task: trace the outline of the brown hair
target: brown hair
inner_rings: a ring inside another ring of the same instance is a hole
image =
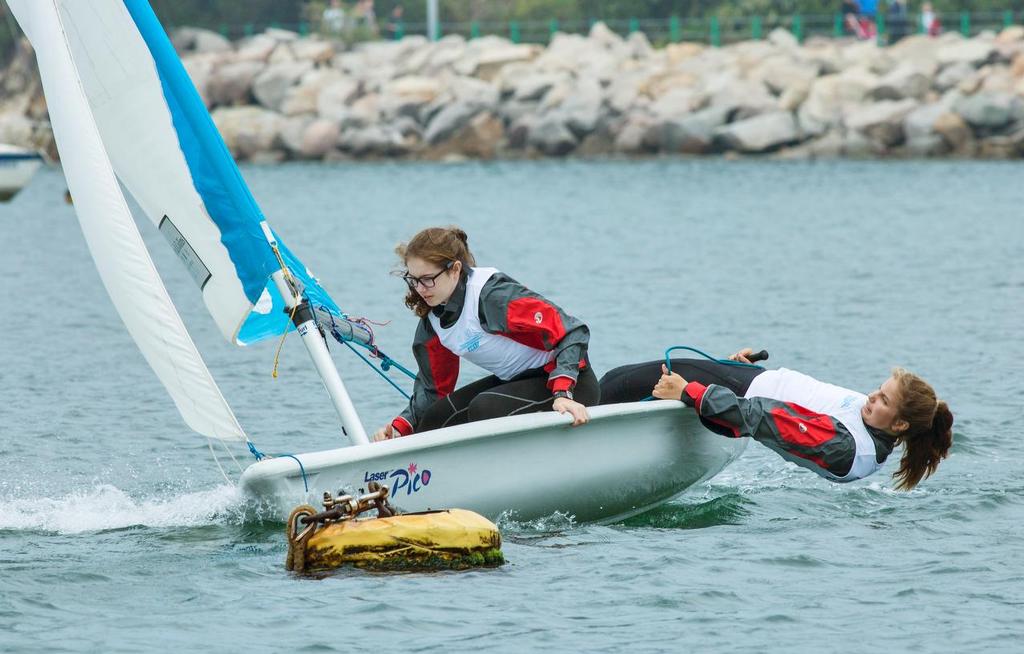
[[[475,259],[468,247],[468,236],[463,230],[455,226],[433,227],[422,230],[412,237],[408,243],[401,243],[394,249],[404,266],[409,257],[416,257],[441,267],[457,261],[462,263],[461,275],[464,279],[468,276],[469,268],[476,265]],[[421,319],[429,313],[430,307],[414,289],[410,289],[405,296],[405,304]]]
[[[893,476],[897,481],[897,490],[910,490],[934,473],[942,459],[947,457],[952,444],[952,434],[953,416],[945,402],[937,399],[934,389],[920,377],[901,368],[894,368],[892,374],[899,387],[899,417],[909,423],[909,428],[897,438],[905,446],[899,468]]]

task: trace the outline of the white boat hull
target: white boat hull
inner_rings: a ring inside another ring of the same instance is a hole
[[[526,521],[561,513],[581,522],[614,522],[651,509],[675,497],[689,487],[715,475],[743,452],[747,439],[728,439],[704,429],[694,412],[678,402],[654,401],[593,407],[589,424],[573,428],[569,417],[549,412],[480,421],[385,442],[296,455],[302,467],[291,457],[265,459],[246,468],[239,483],[245,495],[259,503],[262,516],[283,520],[298,503],[318,504],[323,492],[356,491],[375,479],[392,490],[391,503],[406,512],[442,508],[471,509],[493,520],[504,518]]]
[[[42,158],[36,153],[27,149],[0,145],[0,202],[9,200],[27,185],[42,164]]]

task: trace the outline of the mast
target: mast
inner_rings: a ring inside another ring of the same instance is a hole
[[[352,401],[331,357],[324,337],[314,318],[314,314],[308,300],[297,294],[286,278],[284,265],[281,259],[276,241],[267,223],[261,225],[272,248],[282,264],[282,269],[273,273],[272,277],[286,305],[288,312],[293,315],[292,320],[328,393],[341,420],[344,433],[357,445],[368,444],[369,440]]]

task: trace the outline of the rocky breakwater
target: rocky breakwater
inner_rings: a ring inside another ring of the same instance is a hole
[[[493,36],[470,40],[451,35],[433,43],[417,35],[391,42],[369,42],[348,49],[331,42],[274,29],[234,44],[205,30],[181,29],[174,37],[183,61],[234,156],[245,161],[272,162],[288,159],[517,157],[740,153],[800,157],[945,156],[1004,158],[1024,156],[1024,28],[1017,26],[967,39],[953,32],[937,38],[915,35],[887,48],[868,43],[814,38],[800,45],[790,33],[777,29],[766,39],[717,48],[686,42],[655,49],[641,32],[622,38],[598,22],[587,36],[557,33],[548,46],[518,44]],[[28,128],[39,103],[26,100],[0,105],[0,140],[19,141],[40,130]]]

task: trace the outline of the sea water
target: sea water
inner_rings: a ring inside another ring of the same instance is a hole
[[[502,525],[507,566],[470,572],[390,575],[348,571],[312,580],[287,573],[283,524],[254,520],[215,466],[204,439],[190,433],[122,326],[99,281],[57,171],[43,171],[0,215],[0,652],[280,651],[822,651],[1016,651],[1024,634],[1024,477],[1022,460],[1024,276],[1021,164],[925,161],[804,163],[657,160],[640,162],[394,163],[246,167],[243,171],[271,223],[349,314],[389,324],[375,328],[382,348],[407,364],[416,320],[404,307],[393,246],[427,225],[462,225],[480,264],[500,268],[587,322],[592,332],[590,354],[599,374],[622,363],[656,359],[670,345],[687,344],[721,355],[745,346],[770,350],[770,362],[866,392],[879,385],[893,365],[909,367],[930,380],[956,413],[954,451],[936,475],[908,494],[891,490],[895,459],[871,479],[847,485],[832,485],[754,443],[724,472],[653,512],[610,526],[579,525],[566,516]],[[297,337],[286,339],[275,381],[273,341],[241,349],[223,343],[189,276],[148,221],[141,228],[186,324],[250,437],[265,451],[308,451],[340,445],[338,421]],[[334,353],[368,430],[386,423],[405,401],[343,348]],[[481,373],[465,367],[463,381]]]

